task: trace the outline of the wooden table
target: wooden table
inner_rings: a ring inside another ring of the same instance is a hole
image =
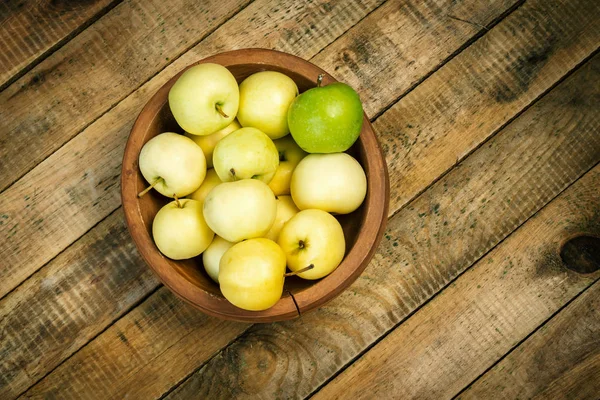
[[[315,1],[221,0],[217,1],[97,0],[93,1],[6,1],[0,9],[0,398],[218,398],[454,398],[600,398],[600,152],[600,2],[593,0],[415,0]],[[255,326],[207,317],[178,300],[160,284],[140,258],[125,227],[119,192],[121,159],[130,127],[144,104],[161,85],[188,64],[220,51],[248,47],[276,48],[307,59],[358,89],[385,152],[391,183],[389,222],[380,247],[366,271],[347,291],[325,306],[289,322]]]

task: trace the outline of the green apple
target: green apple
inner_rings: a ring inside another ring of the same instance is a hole
[[[255,128],[248,127],[239,129],[220,140],[216,146],[213,155],[213,159],[214,167],[220,179],[224,182],[229,182],[242,179],[257,179],[267,184],[271,181],[279,164],[279,154],[272,140],[265,133]]]
[[[291,78],[279,72],[273,71],[263,71],[254,74],[245,79],[239,86],[240,97],[237,117],[243,127],[254,127],[264,132],[273,140],[289,134],[287,115],[290,104],[298,94],[298,87]]]
[[[301,161],[294,171],[291,181],[291,196],[300,210],[314,208],[337,214],[347,214],[357,209],[365,199],[367,188],[367,182],[365,172],[356,159],[345,153],[335,153],[331,154],[310,154]]]
[[[187,259],[195,257],[202,253],[209,245],[213,239],[214,235],[213,231],[209,228],[203,216],[202,207],[201,203],[197,201],[189,199],[180,199],[171,202],[162,207],[155,216],[152,225],[152,232],[155,244],[163,255],[175,260]]]
[[[180,76],[170,90],[168,97],[170,109],[178,124],[187,132],[197,135],[208,135],[226,127],[234,120],[238,111],[239,101],[239,89],[236,79],[227,68],[218,64],[210,63],[203,63],[189,68]]]
[[[205,155],[208,169],[209,168],[213,167],[213,155],[214,149],[219,140],[226,136],[230,133],[236,130],[241,128],[241,125],[235,120],[224,128],[214,133],[205,136],[201,136],[188,133],[186,133],[186,136],[193,140],[197,144],[201,147]]]
[[[231,242],[238,242],[246,239],[264,237],[275,221],[277,206],[275,197],[271,189],[263,182],[252,179],[245,179],[239,181],[222,183],[210,191],[204,201],[204,216],[210,228],[218,235]]]
[[[285,253],[288,267],[291,271],[299,271],[312,265],[313,268],[298,274],[301,278],[312,280],[322,278],[336,269],[343,259],[345,252],[345,240],[343,230],[337,219],[330,214],[321,210],[311,209],[301,211],[291,218],[283,227],[279,236],[278,243]]]
[[[235,244],[222,238],[217,235],[216,234],[212,242],[208,247],[202,254],[203,264],[206,271],[211,278],[217,283],[219,283],[219,266],[222,256],[228,249]]]
[[[359,96],[351,87],[343,83],[333,83],[327,86],[312,88],[299,95],[292,103],[288,112],[288,123],[291,134],[301,148],[310,153],[328,153],[343,152],[350,148],[360,135],[363,121],[363,110]]]
[[[291,136],[287,136],[273,141],[279,153],[279,165],[272,180],[269,182],[269,186],[277,196],[286,194],[290,194],[290,184],[292,174],[299,161],[307,155],[295,142]]]
[[[278,196],[277,201],[277,211],[275,220],[271,228],[265,237],[274,241],[277,241],[281,230],[286,222],[290,219],[300,211],[296,206],[292,200],[291,196]]]
[[[211,190],[216,186],[222,183],[218,176],[213,168],[207,170],[206,176],[199,188],[188,196],[191,199],[199,201],[203,203],[206,197]]]
[[[262,238],[248,240],[234,245],[224,253],[220,261],[219,274],[220,289],[224,297],[234,305],[245,310],[258,311],[268,309],[278,302],[283,292],[286,264],[286,258],[281,248],[272,240]]]
[[[138,195],[142,196],[152,187],[164,196],[171,197],[183,197],[195,191],[202,183],[206,174],[206,161],[203,152],[191,139],[176,133],[167,132],[158,135],[148,141],[141,149],[138,162],[141,173],[151,186]]]

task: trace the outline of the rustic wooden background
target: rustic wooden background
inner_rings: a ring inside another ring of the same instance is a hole
[[[367,0],[363,1],[165,0],[7,0],[0,4],[0,398],[33,397],[56,398],[324,398],[600,398],[600,117],[600,2],[594,0]],[[386,235],[368,269],[349,289],[329,304],[294,321],[261,325],[227,322],[203,315],[175,298],[143,264],[125,227],[119,192],[121,158],[129,131],[142,106],[161,85],[188,64],[221,51],[249,47],[273,48],[306,58],[357,89],[385,152],[391,183],[390,213]]]

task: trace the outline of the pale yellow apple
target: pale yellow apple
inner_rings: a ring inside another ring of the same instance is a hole
[[[197,135],[208,135],[226,127],[234,120],[238,111],[239,101],[239,89],[236,79],[227,68],[221,65],[212,63],[203,63],[189,68],[180,76],[170,90],[168,97],[170,109],[178,124],[187,132]]]
[[[299,92],[296,83],[289,77],[279,72],[273,71],[263,71],[254,74],[245,79],[239,86],[240,95],[238,119],[243,127],[254,127],[266,133],[270,138],[275,139],[285,136],[289,133],[287,114],[290,105]]]
[[[255,128],[246,127],[236,130],[219,141],[216,146],[213,155],[213,165],[220,179],[224,182],[229,182],[242,179],[256,179],[268,184],[272,179],[279,164],[279,154],[273,142],[266,134]]]
[[[310,154],[300,161],[293,173],[290,188],[291,194],[295,203],[301,210],[313,208],[339,214],[347,214],[357,209],[365,199],[367,188],[367,182],[365,172],[359,163],[351,156],[345,153],[332,153],[330,154]]]
[[[220,261],[219,274],[220,289],[224,297],[234,305],[245,310],[258,311],[267,309],[276,304],[281,297],[285,280],[286,258],[281,248],[273,241],[263,238],[249,240],[236,244],[224,253]]]
[[[264,237],[275,221],[277,206],[275,197],[271,189],[263,182],[253,179],[245,179],[238,181],[221,183],[209,192],[204,202],[204,216],[209,226],[218,235],[231,242],[238,242],[245,239]]]
[[[272,180],[269,182],[269,186],[276,195],[290,194],[290,186],[292,174],[297,165],[307,154],[299,147],[291,136],[287,136],[273,141],[279,153],[279,165]]]
[[[211,278],[217,283],[219,283],[219,266],[222,255],[231,247],[235,244],[222,238],[217,235],[215,235],[214,239],[208,247],[202,254],[203,264],[206,271]]]
[[[169,197],[183,197],[195,191],[202,183],[206,174],[206,161],[203,152],[191,139],[177,133],[167,132],[158,135],[151,139],[142,147],[139,157],[139,169],[147,182],[154,185],[154,189],[163,195]]]
[[[205,136],[201,136],[192,134],[186,132],[186,136],[193,140],[197,144],[201,147],[206,158],[207,167],[209,168],[213,167],[213,155],[214,149],[219,140],[226,136],[230,133],[242,127],[235,119],[233,122],[224,128],[214,133]]]
[[[155,216],[152,225],[153,238],[156,245],[162,254],[172,259],[176,260],[187,259],[195,257],[202,253],[209,245],[213,239],[214,233],[208,226],[203,216],[202,207],[201,203],[197,201],[189,199],[180,199],[171,202],[162,207]]]
[[[321,278],[329,274],[336,269],[343,259],[345,252],[345,240],[342,227],[335,217],[325,211],[314,209],[301,211],[287,221],[280,233],[278,243],[286,255],[288,269],[295,272],[313,264],[313,269],[297,274],[302,278],[312,280]]]
[[[271,228],[265,237],[274,241],[277,241],[281,230],[286,222],[290,219],[300,211],[295,205],[292,200],[291,196],[278,196],[277,201],[277,212],[275,220]]]
[[[190,198],[199,201],[203,203],[206,197],[211,190],[216,186],[222,183],[217,174],[215,170],[211,168],[207,171],[206,176],[199,188],[188,196]]]

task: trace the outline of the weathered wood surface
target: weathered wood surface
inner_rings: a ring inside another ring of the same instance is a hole
[[[120,2],[122,0],[95,0],[82,2],[41,0],[33,1],[6,0],[0,3],[0,58],[0,91],[53,51],[68,41]]]
[[[593,274],[579,274],[566,268],[560,257],[560,247],[566,241],[577,234],[600,235],[600,166],[592,170],[543,209],[499,246],[489,253],[448,288],[404,323],[320,391],[314,399],[371,398],[405,398],[436,399],[453,397],[546,320],[600,277],[600,271]],[[486,392],[472,394],[472,399],[501,398],[532,398],[535,393],[521,393],[518,377],[505,378],[486,386]],[[520,359],[528,361],[537,378],[547,376],[545,369],[554,367],[564,370],[577,364],[560,361],[575,360],[577,353],[565,359],[555,359],[552,349],[545,349],[539,363],[525,355]],[[564,349],[579,349],[585,356],[589,351],[592,358],[587,361],[598,369],[600,365],[599,350],[590,351],[600,339],[595,338],[589,343],[580,343],[575,335],[571,344],[563,343]],[[586,326],[585,322],[571,319],[573,330],[598,334],[598,327]],[[559,391],[549,398],[567,398]],[[563,119],[556,128],[566,123]],[[547,366],[543,360],[552,360]]]
[[[0,253],[10,267],[0,271],[0,297],[7,293],[120,205],[120,197],[118,183],[124,146],[129,132],[137,115],[147,100],[170,78],[190,63],[219,51],[218,47],[230,42],[232,47],[275,46],[283,40],[279,36],[266,40],[264,31],[265,16],[273,6],[269,1],[261,0],[246,8],[211,35],[88,127],[81,133],[0,195],[0,209],[4,218],[0,233],[6,235],[7,240],[0,242]],[[281,11],[279,18],[299,18],[302,26],[313,26],[321,31],[328,23],[334,23],[340,27],[349,28],[367,13],[370,9],[353,7],[343,12],[343,3],[325,20],[314,7],[296,7],[291,0]],[[316,43],[308,41],[296,47],[297,55],[308,58],[322,50]],[[239,26],[256,24],[256,30],[240,31]],[[29,249],[27,244],[37,241],[44,246]],[[331,35],[342,34],[344,30],[330,30]],[[60,183],[60,190],[53,186],[50,182]],[[288,9],[293,9],[295,14],[285,13]],[[379,3],[375,2],[370,3],[371,9]],[[273,20],[273,24],[278,25],[279,20]]]
[[[499,3],[498,5],[499,9],[497,12],[499,13],[503,11],[503,8],[501,7],[504,7],[503,3]],[[378,18],[380,17],[376,14],[374,14],[372,19],[369,19],[369,21],[376,21],[378,20],[374,18]],[[417,40],[424,40],[419,36],[422,36],[423,35],[419,35],[414,39]],[[486,18],[489,18],[490,20],[494,17],[492,16],[490,16]],[[435,65],[435,63],[434,63],[431,65],[427,67],[430,67]],[[437,35],[436,31],[433,31],[433,33]],[[384,8],[383,11],[387,12],[386,8],[385,10]],[[424,29],[428,29],[426,25]],[[107,158],[103,156],[102,159]],[[91,163],[85,163],[88,165]],[[363,24],[361,23],[362,24],[358,26],[360,26]],[[441,29],[440,27],[438,30]],[[349,32],[352,33],[352,32],[353,31]],[[427,38],[427,36],[424,37]],[[488,11],[489,13],[489,8]],[[425,71],[424,74],[426,71],[425,69]]]
[[[32,279],[28,280],[0,303],[0,320],[2,324],[0,336],[0,398],[5,399],[15,397],[41,378],[66,358],[81,347],[104,327],[108,326],[159,285],[157,280],[138,254],[126,228],[122,211],[118,210],[103,221],[99,225],[53,260]]]
[[[501,398],[564,399],[597,399],[600,392],[600,320],[600,282],[596,283],[564,309],[555,317],[543,326],[515,350],[467,389],[459,398],[464,399]],[[596,258],[594,262],[600,265],[600,260]]]
[[[592,111],[598,107],[598,89],[587,84],[600,76],[599,56],[532,107],[391,219],[383,241],[372,263],[354,285],[328,305],[297,320],[271,326],[254,326],[173,392],[173,398],[185,398],[196,392],[203,398],[238,396],[260,396],[268,398],[280,393],[285,397],[300,397],[310,394],[380,337],[407,317],[543,206],[600,160],[600,120]],[[353,374],[357,392],[351,393],[348,388],[350,379],[339,385],[339,394],[351,399],[369,385],[367,381],[387,382],[371,376],[365,380]],[[376,375],[383,366],[365,362],[365,369]],[[403,378],[394,376],[394,384],[402,384]],[[415,375],[422,377],[425,365]],[[425,349],[435,355],[434,346]]]
[[[80,273],[82,266],[78,263],[57,264],[55,260],[23,285],[29,289],[19,288],[0,304],[6,314],[4,318],[14,324],[0,353],[4,355],[0,371],[11,371],[5,374],[5,384],[0,386],[15,396],[43,376],[150,292],[158,284],[133,250],[134,246],[125,229],[122,213],[118,212],[96,227],[80,241],[83,248],[92,253],[96,252],[98,246],[104,246],[106,259],[120,259],[124,264],[110,269],[101,279]],[[20,186],[36,195],[23,195],[24,203],[20,205],[29,213],[39,210],[38,219],[31,220],[39,231],[32,229],[31,233],[46,237],[45,224],[48,220],[39,220],[39,214],[49,215],[59,226],[54,227],[63,239],[68,228],[66,222],[81,218],[90,226],[95,222],[87,220],[93,216],[75,212],[70,219],[65,219],[65,207],[77,207],[85,202],[103,217],[120,203],[117,183],[124,143],[135,115],[155,90],[179,69],[174,68],[150,89],[135,94],[127,106],[109,114],[112,118],[94,130],[80,142],[76,137],[77,148],[65,150],[57,160],[55,169],[43,171],[44,177],[37,176]],[[335,14],[329,16],[326,22],[319,21],[321,8],[307,7],[293,9],[293,13],[287,11],[293,6],[292,2],[275,17],[291,16],[321,32],[329,21],[338,27],[330,35],[341,34],[370,10],[366,9],[334,7]],[[214,51],[211,47],[236,31],[239,24],[256,21],[257,27],[264,23],[260,16],[270,9],[266,2],[258,2],[239,13],[233,20],[224,26],[202,44],[205,55],[190,54],[180,67]],[[46,318],[23,318],[22,314],[39,315],[48,309],[62,308],[64,304],[80,304],[83,297],[87,300],[78,306],[86,318],[72,318],[66,313],[57,325],[49,324]],[[265,33],[259,29],[234,35],[242,47],[264,42]],[[55,287],[69,286],[68,290],[61,289],[61,298],[56,298],[53,287],[40,293],[35,290],[46,281],[46,276],[57,269],[66,270],[52,281]],[[321,49],[309,42],[305,48],[297,47],[300,56],[309,57]],[[67,193],[58,193],[44,184],[45,177],[60,183]],[[130,292],[121,291],[117,284],[123,281],[138,285]],[[107,233],[122,236],[123,240],[115,241],[108,238],[100,245],[99,237]],[[20,329],[37,332],[47,330],[48,334],[22,337]],[[31,256],[49,249],[25,248]],[[0,210],[7,209],[12,199],[0,204]],[[86,266],[85,255],[78,251],[77,256]],[[45,196],[50,196],[48,204],[37,200]],[[24,304],[20,309],[13,309],[12,304]],[[48,208],[56,209],[57,215],[50,214]],[[56,241],[55,235],[42,240]],[[283,43],[278,36],[272,43]],[[11,370],[16,365],[21,366],[18,371]],[[60,251],[55,249],[48,259]],[[35,205],[30,209],[31,196]],[[65,331],[69,331],[68,337],[61,335]],[[62,201],[55,203],[55,195]],[[326,37],[321,35],[321,46]],[[82,171],[80,165],[89,167]],[[88,158],[79,157],[83,152]],[[10,235],[13,228],[6,228]],[[116,131],[115,123],[121,124]],[[101,140],[97,145],[92,140]],[[32,242],[30,237],[24,244]],[[379,5],[375,1],[371,7]],[[90,280],[96,284],[89,285]]]
[[[228,0],[201,2],[188,0],[158,1],[133,0],[119,4],[99,20],[0,93],[0,161],[1,191],[58,149],[66,142],[183,53],[246,5],[250,0]]]
[[[599,33],[593,21],[599,17],[599,5],[591,1],[554,2],[528,1],[424,1],[317,2],[276,4],[259,0],[252,2],[209,3],[202,8],[237,4],[238,10],[220,9],[220,21],[201,32],[157,32],[156,22],[137,25],[140,34],[162,39],[192,38],[190,44],[169,43],[170,60],[163,60],[158,46],[146,46],[153,65],[132,78],[89,98],[71,92],[77,102],[89,102],[76,110],[75,126],[59,120],[52,149],[34,135],[26,139],[32,143],[32,154],[21,152],[23,171],[11,167],[0,190],[31,170],[0,195],[0,237],[0,256],[13,271],[0,276],[0,297],[26,281],[0,301],[0,376],[0,397],[14,397],[47,375],[25,395],[67,398],[85,395],[146,398],[163,396],[182,382],[171,397],[202,394],[301,396],[316,390],[373,343],[475,261],[593,164],[597,143],[583,143],[582,159],[564,161],[569,150],[578,151],[572,137],[558,136],[568,147],[555,153],[556,139],[538,147],[521,137],[523,152],[514,144],[483,152],[487,143],[447,176],[442,176],[535,101],[598,48]],[[391,214],[398,213],[372,266],[355,286],[332,304],[293,323],[251,327],[196,315],[157,283],[134,250],[122,220],[117,182],[124,142],[136,114],[155,90],[185,65],[219,51],[252,46],[281,49],[309,59],[360,90],[368,114],[379,117],[375,124],[385,148],[392,183]],[[490,206],[489,175],[512,173],[515,181],[526,175],[525,184],[490,184],[505,198],[530,199],[516,210]],[[80,39],[95,28],[98,35],[114,26],[101,21],[119,21],[116,8],[35,68],[56,57],[65,61],[69,52],[94,38]],[[79,89],[84,81],[80,69],[90,69],[89,61],[76,59],[56,67],[69,73],[65,79]],[[516,149],[521,156],[521,169],[505,165],[494,170],[479,153],[500,159]],[[38,96],[68,96],[55,76],[50,84],[42,79]],[[390,285],[380,273],[386,267],[412,273]],[[457,185],[451,191],[463,208],[442,202],[442,183]],[[130,13],[150,16],[163,6],[151,3]],[[0,133],[0,169],[13,156],[4,149],[3,129]],[[188,18],[182,1],[164,19]],[[405,241],[405,225],[420,232],[418,239]],[[135,62],[116,65],[112,74],[131,70]],[[95,53],[105,58],[116,38]],[[460,230],[466,238],[439,240],[441,234],[457,235]],[[456,225],[452,229],[436,219],[444,207],[444,221]],[[398,244],[409,243],[415,252],[400,251]],[[40,121],[53,116],[34,109]],[[370,309],[356,300],[379,302]],[[50,109],[67,116],[67,107]],[[94,264],[101,264],[102,274],[93,273]],[[35,79],[36,68],[22,78]],[[529,119],[531,109],[514,123]],[[433,267],[439,262],[448,262],[441,270]],[[546,154],[558,156],[552,164]],[[96,77],[109,75],[88,70]],[[526,191],[528,181],[536,190]],[[179,56],[201,38],[199,44]],[[407,208],[401,208],[421,193]],[[72,137],[59,151],[49,155]],[[88,106],[97,99],[101,105]]]

